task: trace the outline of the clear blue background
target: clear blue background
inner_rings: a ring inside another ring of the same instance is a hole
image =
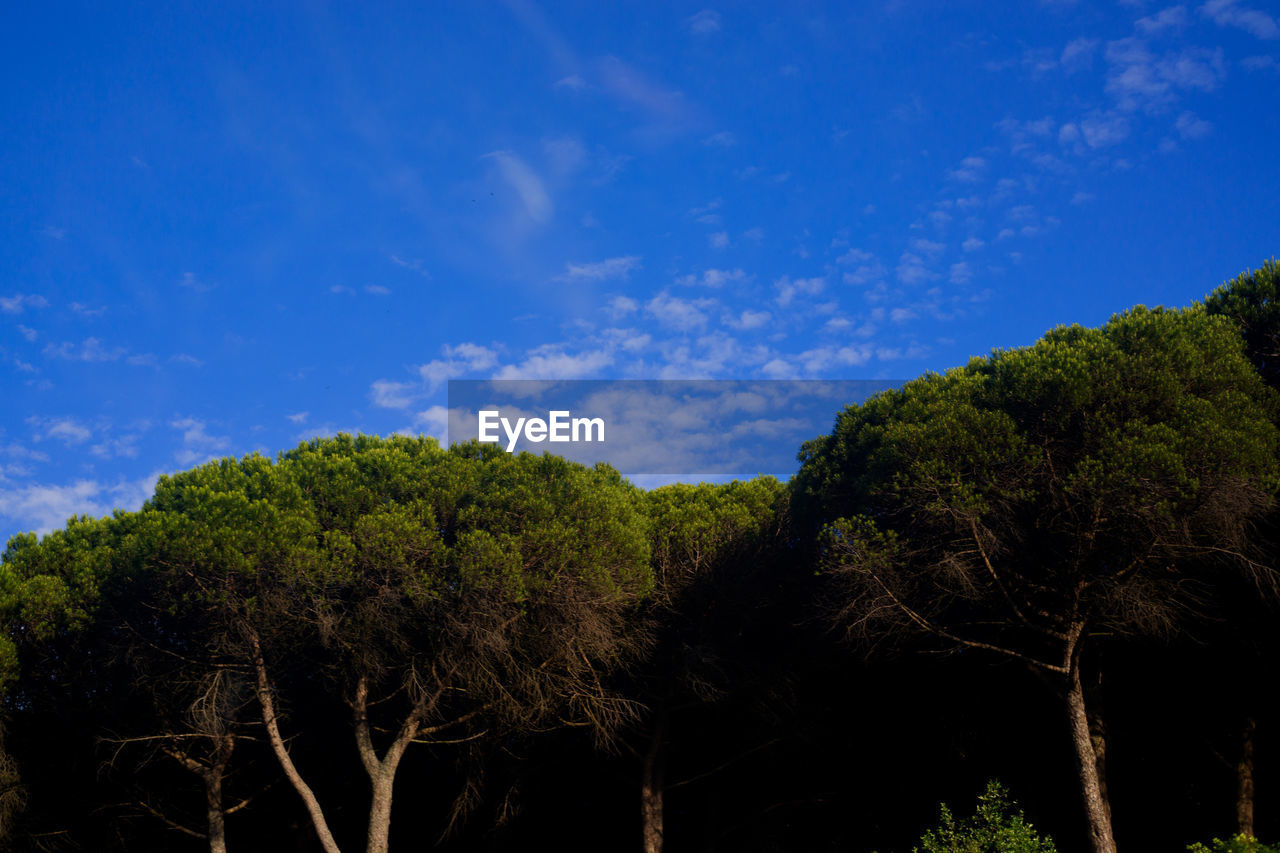
[[[951,367],[992,348],[1027,345],[1055,323],[1096,324],[1136,303],[1183,305],[1277,252],[1280,223],[1280,9],[1259,0],[1192,2],[894,2],[694,5],[660,3],[284,4],[12,4],[0,29],[0,382],[0,534],[58,526],[68,514],[139,506],[157,475],[229,453],[274,452],[337,430],[441,432],[447,378],[898,378]]]

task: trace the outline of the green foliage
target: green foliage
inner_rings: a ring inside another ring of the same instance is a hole
[[[39,538],[32,532],[11,537],[0,562],[0,693],[18,677],[23,650],[35,652],[57,638],[83,629],[94,616],[104,581],[121,555],[130,551],[134,543],[127,514],[94,520],[86,516],[69,519],[66,527]]]
[[[875,620],[894,618],[909,631],[958,613],[988,642],[999,629],[1001,642],[1040,654],[1046,632],[1067,632],[1067,615],[1116,632],[1166,629],[1179,608],[1179,569],[1218,553],[1245,549],[1247,523],[1266,509],[1277,484],[1275,397],[1253,370],[1230,323],[1201,311],[1134,308],[1098,329],[1060,326],[1030,348],[997,352],[942,375],[930,374],[843,412],[832,434],[805,444],[796,489],[820,524],[831,525],[826,541],[828,565],[855,588],[845,598],[870,602],[859,627],[873,632]],[[1007,636],[1028,627],[1029,638]]]
[[[652,551],[657,583],[667,589],[678,588],[705,572],[713,571],[734,560],[744,561],[776,537],[785,511],[786,489],[773,477],[762,477],[747,481],[735,481],[725,484],[675,484],[658,488],[646,493],[644,500],[652,531]]]
[[[1188,846],[1188,853],[1280,853],[1280,846],[1265,844],[1252,837],[1241,834],[1228,839],[1213,838],[1207,846],[1203,843],[1198,842]]]
[[[1050,837],[1040,835],[1025,819],[1002,785],[993,779],[979,797],[975,813],[970,817],[958,820],[944,803],[940,809],[940,826],[925,832],[918,847],[913,848],[914,853],[1056,853],[1056,849]]]
[[[1260,269],[1248,271],[1220,287],[1206,298],[1205,307],[1209,313],[1230,318],[1237,326],[1245,341],[1246,352],[1265,380],[1273,387],[1280,387],[1280,264],[1273,259],[1265,262]]]

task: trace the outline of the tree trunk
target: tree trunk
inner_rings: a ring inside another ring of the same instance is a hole
[[[1091,744],[1094,752],[1100,793],[1109,825],[1112,817],[1108,784],[1107,761],[1107,749],[1108,743],[1104,709],[1102,705],[1101,674],[1099,673],[1092,690],[1086,695]]]
[[[667,726],[667,713],[665,706],[657,712],[651,736],[649,748],[645,756],[642,771],[641,800],[643,849],[644,853],[661,853],[663,848],[664,828],[663,808],[664,804],[666,730]]]
[[[221,763],[217,763],[206,773],[206,791],[208,822],[208,837],[211,853],[226,853],[225,826],[225,814],[222,801],[222,787],[224,767]]]
[[[428,707],[434,703],[434,698],[420,697],[401,726],[396,738],[380,759],[374,744],[368,716],[368,680],[363,676],[359,676],[352,705],[357,748],[371,783],[371,797],[367,836],[367,853],[387,853],[389,848],[393,785],[398,766],[408,746],[417,735]]]
[[[1099,772],[1099,764],[1090,729],[1089,717],[1078,669],[1072,665],[1067,695],[1067,705],[1082,797],[1088,822],[1091,847],[1094,853],[1115,853],[1116,849],[1112,831],[1108,804],[1104,798]]]
[[[318,800],[293,763],[280,731],[264,657],[257,635],[251,633],[250,638],[253,661],[256,677],[255,692],[262,712],[263,720],[271,747],[286,776],[303,801],[322,847],[326,853],[342,853],[329,829]]]
[[[1242,731],[1240,755],[1237,764],[1237,832],[1249,837],[1254,837],[1254,745],[1257,723],[1256,717],[1251,715],[1247,719]]]
[[[394,772],[380,772],[372,780],[372,791],[367,838],[367,853],[387,853],[389,847],[393,781],[394,783]]]

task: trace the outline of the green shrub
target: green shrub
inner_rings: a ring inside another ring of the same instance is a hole
[[[1036,832],[1031,824],[1027,823],[1018,807],[1010,798],[1008,792],[998,781],[991,780],[979,798],[974,816],[958,821],[945,803],[940,806],[940,826],[925,833],[912,853],[1056,853],[1056,849],[1051,839]]]
[[[1225,840],[1218,838],[1212,839],[1207,846],[1198,842],[1188,846],[1188,853],[1280,853],[1280,847],[1265,844],[1252,837],[1241,834]]]

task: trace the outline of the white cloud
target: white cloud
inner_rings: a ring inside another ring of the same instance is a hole
[[[1109,66],[1106,91],[1115,98],[1119,109],[1126,111],[1157,111],[1176,102],[1179,89],[1213,90],[1225,76],[1225,61],[1221,49],[1187,48],[1177,52],[1170,52],[1158,57],[1152,53],[1145,40],[1130,37],[1108,43],[1106,53]]]
[[[1079,125],[1080,131],[1085,143],[1091,148],[1095,149],[1112,146],[1121,142],[1129,136],[1130,128],[1128,119],[1121,115],[1107,114],[1096,114],[1082,120]]]
[[[728,233],[723,231],[710,234],[708,239],[709,245],[713,248],[725,248],[729,246],[729,237]]]
[[[367,294],[383,296],[391,294],[391,290],[385,286],[377,285],[365,285],[364,290]]]
[[[707,319],[703,309],[714,303],[710,300],[688,300],[671,296],[664,290],[646,303],[645,310],[662,324],[681,331],[689,331],[704,326]]]
[[[948,171],[948,177],[954,180],[964,182],[975,182],[979,181],[986,166],[986,161],[983,157],[971,156],[963,159],[959,168]]]
[[[719,13],[709,9],[705,9],[686,19],[686,25],[693,34],[704,35],[721,30],[722,20]]]
[[[770,313],[766,311],[756,311],[748,309],[743,311],[737,316],[730,315],[725,318],[724,323],[732,328],[745,331],[760,328],[768,324],[772,318]]]
[[[497,164],[501,177],[516,194],[529,218],[535,223],[544,224],[551,219],[554,209],[552,201],[541,179],[524,161],[508,151],[496,151],[484,156],[494,159]]]
[[[553,345],[540,348],[518,365],[506,365],[494,374],[495,379],[574,379],[594,376],[613,363],[613,355],[602,350],[591,351],[570,355]]]
[[[617,320],[623,317],[631,314],[638,310],[639,305],[635,299],[622,295],[616,295],[609,300],[605,309],[610,315],[612,319]]]
[[[30,526],[40,533],[45,533],[63,525],[72,516],[82,514],[97,516],[106,515],[110,509],[100,502],[102,488],[96,481],[81,480],[65,486],[35,484],[11,490],[0,490],[0,516],[15,519],[25,526]]]
[[[851,248],[837,259],[838,264],[851,266],[852,268],[843,274],[843,280],[845,284],[861,286],[879,281],[886,275],[886,269],[872,253],[858,248]]]
[[[825,279],[821,277],[803,278],[793,279],[785,275],[775,282],[778,293],[775,300],[780,307],[788,307],[797,295],[817,295],[825,288]]]
[[[1192,113],[1188,111],[1182,113],[1178,118],[1175,124],[1176,129],[1182,139],[1197,139],[1208,135],[1212,129],[1212,124],[1199,118]]]
[[[179,286],[199,293],[203,293],[212,290],[214,286],[198,279],[193,272],[185,272],[178,283]]]
[[[829,346],[811,349],[796,356],[805,372],[811,375],[822,374],[833,370],[865,365],[872,358],[872,348],[867,345],[848,345],[840,347]]]
[[[180,464],[192,466],[211,460],[229,448],[230,444],[230,437],[209,435],[205,421],[188,417],[172,421],[170,426],[182,432],[183,447],[175,453],[175,457]]]
[[[309,411],[303,411],[285,415],[285,416],[292,424],[299,425],[306,421],[309,415]]]
[[[565,177],[579,169],[586,160],[587,154],[585,149],[580,140],[572,136],[543,139],[543,149],[552,174],[559,177]]]
[[[16,521],[19,526],[43,534],[63,526],[70,517],[78,515],[105,516],[114,509],[137,510],[146,499],[152,496],[159,471],[140,479],[131,481],[123,480],[112,486],[106,486],[94,480],[80,480],[64,485],[34,484],[14,489],[0,490],[0,516]]]
[[[17,327],[19,332],[27,342],[34,342],[38,336],[37,331],[23,325],[18,325]]]
[[[70,342],[63,342],[58,345],[48,344],[43,351],[45,355],[69,360],[89,362],[99,362],[116,361],[126,354],[126,349],[122,347],[105,348],[100,340],[94,337],[89,337],[84,340],[78,348]]]
[[[488,370],[498,365],[498,352],[484,346],[468,342],[452,346],[448,345],[442,347],[443,357],[420,365],[416,369],[420,382],[401,382],[383,379],[375,380],[370,387],[370,399],[374,405],[382,408],[405,409],[437,390],[447,380]]]
[[[586,280],[593,281],[602,281],[628,277],[630,272],[640,267],[641,258],[637,256],[620,256],[597,262],[587,263],[567,263],[565,273],[558,278],[563,281]]]
[[[380,379],[375,381],[371,385],[370,397],[374,405],[383,408],[401,409],[408,408],[420,397],[421,387],[415,383],[403,383]]]
[[[1171,30],[1181,29],[1187,25],[1188,21],[1187,8],[1183,5],[1176,5],[1162,10],[1154,15],[1141,18],[1135,22],[1136,28],[1147,35],[1159,35]]]
[[[1064,48],[1060,57],[1060,62],[1064,69],[1069,72],[1089,67],[1092,63],[1094,55],[1099,44],[1098,39],[1078,38],[1069,42]]]
[[[705,138],[702,141],[704,145],[718,147],[730,147],[736,144],[737,141],[735,136],[732,132],[722,131]]]
[[[901,256],[896,271],[897,278],[902,284],[911,285],[938,278],[937,274],[927,267],[924,260],[919,255],[909,252],[904,252]]]
[[[964,252],[971,252],[979,250],[985,246],[985,242],[977,237],[970,237],[961,244],[961,247]]]
[[[400,267],[414,272],[427,279],[433,278],[430,273],[419,260],[405,260],[394,254],[387,256],[394,264]]]
[[[37,294],[28,295],[19,293],[9,297],[0,297],[0,312],[11,314],[21,313],[26,308],[42,308],[47,307],[49,303],[44,297]]]
[[[950,282],[954,284],[961,285],[969,283],[972,278],[972,272],[967,262],[958,262],[951,265],[949,277]]]
[[[1273,39],[1280,38],[1280,25],[1275,18],[1265,12],[1241,6],[1237,0],[1210,0],[1200,7],[1200,12],[1220,26],[1233,26],[1244,30],[1261,39]]]
[[[32,417],[27,419],[26,423],[35,430],[34,437],[36,441],[56,439],[68,446],[80,444],[92,438],[92,432],[82,424],[70,417],[58,418],[44,418]]]
[[[712,288],[719,288],[726,284],[731,284],[746,281],[749,277],[745,271],[740,268],[729,270],[709,268],[700,275],[695,273],[682,276],[676,279],[675,283],[682,286],[693,286],[700,285]]]
[[[427,392],[433,392],[443,383],[449,379],[461,376],[469,372],[473,373],[487,370],[497,365],[498,357],[496,351],[484,346],[468,342],[452,346],[446,345],[442,349],[445,358],[434,360],[418,367],[418,373],[427,384]]]
[[[435,405],[414,414],[411,430],[415,433],[428,435],[435,438],[443,446],[448,446],[448,429],[449,411],[445,406]],[[465,440],[466,436],[457,436],[454,440]]]

